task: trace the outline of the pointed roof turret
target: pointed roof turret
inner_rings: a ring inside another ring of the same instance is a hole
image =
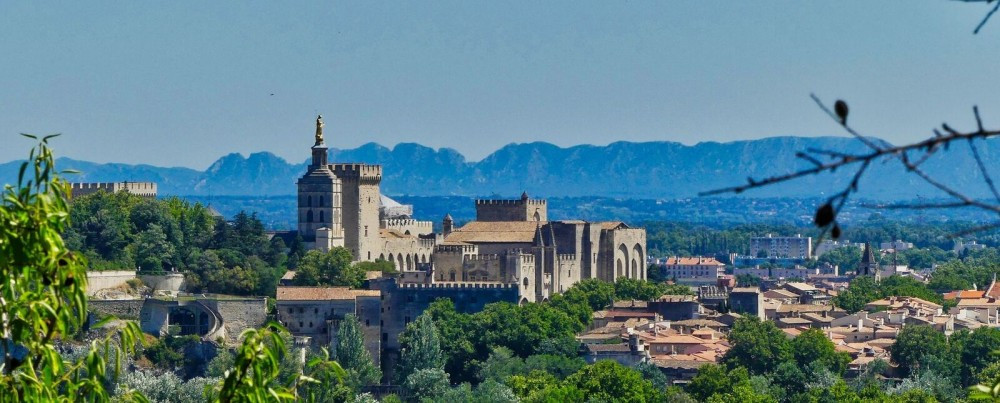
[[[874,254],[872,250],[872,246],[870,242],[866,242],[861,262],[862,265],[875,263],[877,262],[875,259]]]
[[[444,216],[443,221],[448,222],[453,222],[453,219],[449,212],[447,213],[445,217]]]
[[[524,201],[528,200],[529,198],[528,193],[527,195],[526,191],[523,191],[521,196],[521,200]]]

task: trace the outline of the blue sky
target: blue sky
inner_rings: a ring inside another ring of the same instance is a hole
[[[728,141],[780,135],[840,135],[836,128],[808,99],[811,91],[830,101],[844,97],[852,107],[851,120],[864,132],[896,142],[914,141],[945,120],[963,128],[972,124],[971,105],[979,104],[987,124],[1000,125],[1000,19],[989,24],[978,36],[971,33],[987,9],[982,5],[939,0],[857,1],[631,1],[275,2],[0,2],[0,162],[24,157],[30,144],[16,133],[65,134],[54,143],[58,154],[79,159],[204,168],[224,153],[270,151],[294,162],[307,159],[316,112],[325,116],[328,142],[343,149],[372,141],[391,146],[403,141],[456,149],[475,160],[510,142],[548,141],[562,146],[619,141]]]

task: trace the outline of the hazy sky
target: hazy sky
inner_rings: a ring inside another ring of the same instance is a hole
[[[984,5],[938,0],[858,1],[618,1],[520,2],[463,0],[451,2],[408,1],[306,2],[193,2],[0,2],[0,162],[24,157],[30,144],[16,133],[65,134],[54,143],[58,154],[79,159],[204,168],[224,153],[268,150],[297,163],[308,158],[316,112],[325,115],[328,144],[344,149],[372,141],[391,146],[403,141],[456,149],[475,160],[510,142],[548,141],[562,146],[619,141],[725,141],[780,135],[841,134],[807,97],[811,91],[830,101],[844,97],[852,107],[851,120],[867,132],[896,142],[916,139],[944,120],[964,128],[972,124],[971,105],[979,104],[987,124],[1000,125],[1000,18],[974,37],[971,32],[987,10]]]

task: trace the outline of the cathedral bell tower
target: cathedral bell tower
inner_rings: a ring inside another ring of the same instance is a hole
[[[309,249],[328,250],[333,247],[344,245],[344,239],[342,219],[341,183],[330,168],[327,159],[327,148],[324,141],[322,116],[317,116],[316,123],[315,142],[312,148],[312,159],[306,173],[297,181],[298,205],[298,233],[303,239]]]

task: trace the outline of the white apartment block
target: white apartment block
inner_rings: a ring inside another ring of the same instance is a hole
[[[750,255],[753,257],[760,257],[762,252],[766,252],[768,258],[799,258],[806,259],[812,257],[812,237],[804,237],[800,234],[793,236],[774,236],[770,233],[763,237],[753,237],[750,241]]]

